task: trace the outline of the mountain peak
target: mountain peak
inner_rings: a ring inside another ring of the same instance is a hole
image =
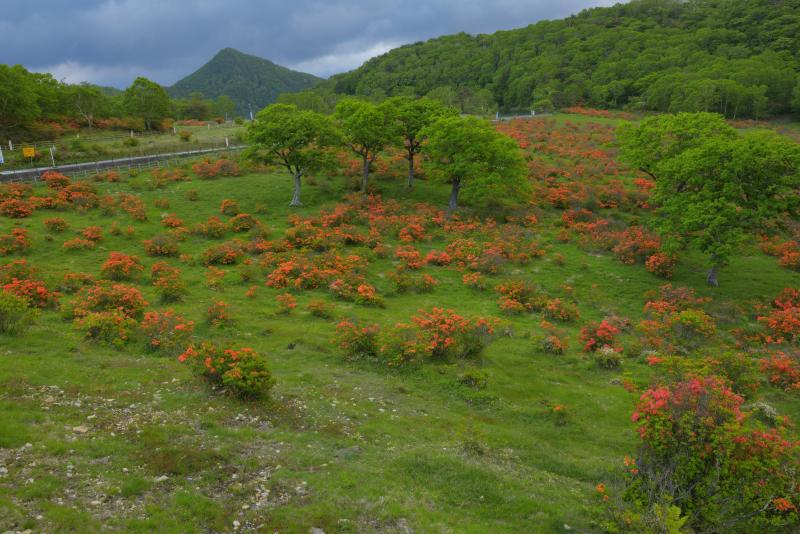
[[[169,90],[171,95],[178,98],[187,96],[196,91],[208,98],[216,98],[225,94],[235,102],[237,114],[247,116],[251,105],[255,111],[275,101],[280,93],[300,91],[314,86],[321,79],[313,75],[292,70],[260,57],[244,53],[233,48],[227,47],[217,52],[212,59],[193,73],[175,83]]]

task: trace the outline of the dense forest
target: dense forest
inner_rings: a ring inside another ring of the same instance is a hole
[[[579,104],[601,107],[671,112],[682,111],[716,111],[730,118],[760,118],[800,110],[800,0],[636,0],[608,8],[589,9],[563,20],[544,21],[519,29],[474,36],[462,33],[404,46],[372,59],[356,70],[335,76],[320,85],[316,92],[364,95],[378,99],[393,95],[428,95],[461,107],[462,111],[479,112],[491,106],[511,110],[559,108]]]

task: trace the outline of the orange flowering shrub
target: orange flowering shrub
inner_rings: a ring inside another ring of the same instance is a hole
[[[289,314],[297,307],[297,303],[295,297],[288,293],[284,293],[286,294],[276,295],[276,301],[278,305],[278,313],[283,314]]]
[[[800,291],[793,288],[787,288],[772,302],[772,309],[769,314],[758,317],[758,321],[764,325],[768,332],[764,339],[768,343],[795,343],[800,341]]]
[[[206,318],[208,323],[213,326],[222,326],[232,324],[233,320],[229,310],[229,305],[223,301],[217,301],[212,303],[206,311]]]
[[[185,284],[181,278],[181,270],[162,261],[153,265],[151,269],[151,278],[152,284],[156,287],[162,302],[175,302],[180,301],[187,292]]]
[[[186,320],[171,310],[160,312],[155,311],[145,313],[140,328],[147,341],[147,349],[168,353],[176,353],[181,351],[189,344],[194,328],[194,322]]]
[[[70,185],[71,181],[68,177],[56,171],[51,170],[43,173],[41,177],[42,181],[47,185],[47,187],[53,190],[60,190]]]
[[[234,216],[238,215],[241,211],[239,205],[235,200],[228,199],[224,199],[221,203],[220,208],[220,212],[224,215],[230,216]]]
[[[106,278],[117,281],[130,280],[136,277],[143,269],[141,262],[136,256],[132,256],[119,252],[111,252],[101,268],[101,272],[104,278]]]
[[[147,304],[140,291],[134,287],[121,284],[100,283],[93,286],[80,289],[73,300],[72,305],[72,311],[73,317],[81,317],[93,312],[119,311],[124,316],[136,319],[141,317]]]
[[[572,303],[564,301],[558,298],[547,300],[542,311],[545,316],[549,319],[564,322],[571,322],[577,320],[580,316],[577,306]]]
[[[102,228],[98,226],[89,226],[80,231],[80,235],[85,239],[96,243],[103,239]]]
[[[183,221],[174,214],[170,214],[162,217],[161,222],[163,226],[170,228],[177,228],[183,226]]]
[[[118,347],[121,347],[128,343],[132,336],[134,335],[137,324],[135,320],[119,309],[110,309],[105,311],[93,312],[89,312],[77,318],[74,323],[75,328],[84,334],[85,338],[97,341],[107,342]]]
[[[662,278],[671,279],[674,275],[675,268],[677,264],[677,256],[663,252],[656,252],[647,258],[645,265],[646,270]]]
[[[57,307],[60,294],[57,292],[48,290],[45,284],[39,280],[31,279],[21,279],[13,278],[10,282],[6,283],[1,287],[3,291],[26,299],[30,305],[39,308]]]
[[[168,234],[158,234],[151,239],[143,241],[143,244],[145,252],[148,256],[177,256],[179,253],[178,240],[174,235]]]
[[[240,213],[239,214],[231,218],[228,224],[233,232],[245,232],[255,228],[258,224],[258,220],[250,214]]]
[[[377,356],[379,352],[378,337],[380,330],[377,324],[362,326],[357,325],[350,321],[344,320],[337,324],[337,336],[335,341],[340,348],[344,351],[347,358],[373,358]]]
[[[593,352],[602,348],[608,347],[617,351],[621,350],[614,345],[616,336],[620,333],[620,329],[607,319],[603,319],[600,323],[591,323],[581,330],[581,339],[584,344],[584,352]]]
[[[49,218],[42,221],[47,230],[54,232],[61,232],[65,231],[69,226],[63,218]]]
[[[24,251],[30,249],[31,246],[27,230],[22,228],[13,228],[9,234],[0,234],[0,256],[8,255],[12,253]]]
[[[205,160],[193,165],[192,166],[192,171],[202,178],[215,178],[219,176],[238,176],[240,172],[239,166],[233,161],[226,159],[218,159],[217,161],[213,162],[209,160]]]
[[[800,389],[800,362],[795,355],[790,355],[783,352],[777,352],[767,358],[761,358],[760,363],[761,371],[766,374],[768,379],[771,384],[786,390],[793,390]]]
[[[243,245],[237,241],[229,241],[211,247],[203,252],[203,261],[205,265],[228,265],[237,263],[241,259],[244,254]]]
[[[697,532],[752,532],[761,529],[796,530],[799,518],[794,507],[800,500],[800,488],[797,483],[798,443],[787,438],[783,427],[765,428],[746,424],[747,414],[741,410],[744,399],[732,391],[724,379],[711,376],[693,378],[670,384],[651,387],[641,397],[632,418],[641,440],[635,459],[625,460],[629,470],[626,493],[627,501],[645,509],[667,501],[678,507],[687,527]]]
[[[402,261],[405,266],[410,269],[419,269],[424,266],[425,260],[421,255],[419,251],[412,246],[398,246],[395,251],[395,257],[401,261]]]
[[[198,345],[189,346],[178,358],[180,362],[189,362],[196,374],[201,376],[213,386],[221,386],[236,397],[244,399],[259,399],[268,397],[274,382],[265,357],[251,348],[229,349],[223,349],[212,343],[205,342]]]
[[[33,212],[33,207],[27,201],[18,199],[11,199],[0,202],[0,214],[10,218],[25,218],[30,216]]]
[[[228,230],[227,225],[219,218],[215,216],[212,216],[204,223],[195,224],[191,229],[191,234],[200,235],[210,238],[218,238],[223,237]]]

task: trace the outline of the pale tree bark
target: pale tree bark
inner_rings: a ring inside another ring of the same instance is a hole
[[[294,175],[294,192],[292,200],[290,204],[291,207],[297,207],[302,205],[300,199],[301,183],[301,179],[303,172],[302,170]]]
[[[453,179],[451,193],[449,201],[449,212],[452,213],[457,209],[458,205],[458,197],[461,185],[460,178],[455,178],[457,179]]]

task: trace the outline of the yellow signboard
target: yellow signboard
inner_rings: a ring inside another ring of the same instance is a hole
[[[35,148],[31,147],[23,147],[22,151],[25,158],[33,158],[35,155]]]

